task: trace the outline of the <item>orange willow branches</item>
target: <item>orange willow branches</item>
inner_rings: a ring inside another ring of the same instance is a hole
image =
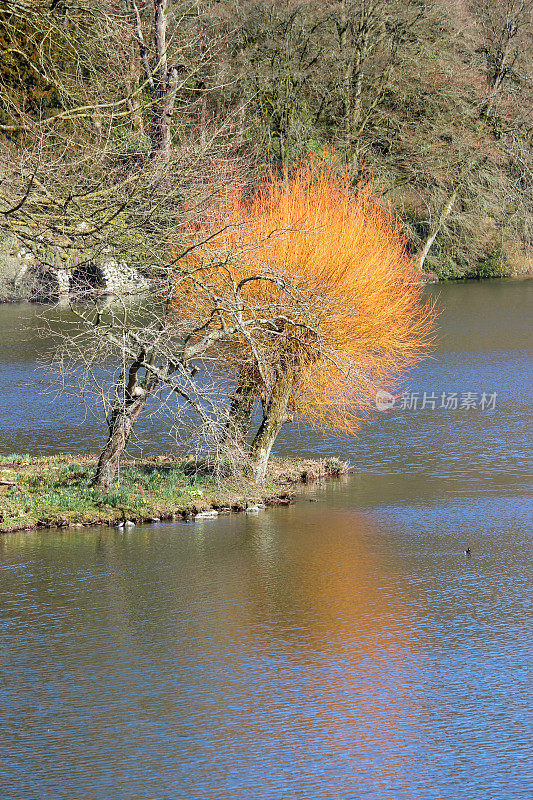
[[[200,236],[208,240],[187,259],[187,277],[175,299],[176,310],[192,303],[216,306],[221,325],[228,325],[236,313],[248,326],[246,335],[226,353],[229,362],[238,369],[253,363],[261,376],[262,392],[268,396],[281,372],[293,371],[290,410],[315,425],[337,431],[352,433],[370,408],[378,388],[392,388],[401,373],[419,360],[429,343],[434,308],[422,300],[418,274],[407,253],[405,239],[397,222],[377,203],[368,186],[354,193],[347,174],[321,162],[298,167],[286,183],[270,175],[250,199],[239,188],[233,188],[210,220],[201,224]]]

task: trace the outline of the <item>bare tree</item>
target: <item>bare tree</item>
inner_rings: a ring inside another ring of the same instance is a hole
[[[152,17],[134,3],[74,2],[66,16],[60,4],[49,6],[42,0],[35,5],[8,1],[13,43],[22,28],[35,29],[36,47],[27,51],[32,65],[56,87],[56,107],[52,112],[31,106],[2,86],[3,109],[21,135],[1,140],[0,230],[11,233],[40,256],[59,247],[71,260],[95,258],[107,251],[144,265],[160,261],[159,251],[167,249],[167,232],[172,219],[181,224],[176,210],[184,208],[185,187],[194,175],[198,198],[189,195],[186,203],[192,216],[213,188],[214,167],[208,180],[204,181],[205,169],[198,164],[225,160],[220,150],[225,122],[213,131],[202,145],[193,138],[190,122],[197,110],[184,88],[204,59],[193,29],[188,30],[188,5],[170,9],[166,0],[155,0]],[[143,80],[131,80],[133,42],[146,75]],[[178,108],[181,118],[179,141],[171,148],[173,109]],[[51,42],[46,60],[40,64],[41,49],[36,44],[43,39]],[[149,141],[144,136],[144,128],[149,131]],[[153,48],[146,43],[152,35]]]
[[[518,79],[522,68],[531,56],[531,48],[533,32],[533,3],[529,0],[475,0],[470,4],[481,35],[479,51],[484,57],[488,91],[482,106],[483,113],[490,118],[497,99],[505,84]]]
[[[179,317],[172,311],[173,296],[182,278],[176,265],[195,219],[204,214],[237,168],[224,139],[224,121],[199,142],[191,121],[197,110],[184,88],[204,57],[195,53],[194,28],[187,29],[189,5],[170,7],[166,0],[155,0],[152,15],[135,3],[74,2],[67,15],[60,4],[9,2],[9,21],[13,42],[27,26],[35,31],[36,43],[48,38],[53,55],[41,64],[39,46],[28,50],[28,59],[59,87],[55,108],[46,111],[19,102],[19,95],[2,92],[3,106],[19,135],[1,141],[0,227],[26,245],[41,263],[55,265],[58,254],[67,266],[115,256],[140,267],[154,283],[146,318],[141,322],[125,308],[122,315],[98,298],[94,307],[74,309],[78,325],[75,335],[64,335],[56,363],[79,365],[87,378],[99,373],[99,364],[112,368],[106,396],[109,434],[98,465],[96,482],[109,486],[136,421],[154,395],[165,387],[201,413],[188,362],[203,355],[214,342],[233,334],[221,326],[213,307],[205,316],[190,309]],[[146,78],[131,80],[131,46],[134,41]],[[180,108],[179,140],[174,143],[173,108]]]
[[[139,47],[140,55],[152,97],[152,106],[150,126],[150,134],[152,154],[157,155],[164,160],[169,160],[171,152],[171,126],[180,74],[188,73],[187,67],[178,63],[169,63],[168,42],[168,0],[154,0],[154,59],[149,58],[149,49],[145,41],[140,13],[136,0],[130,0],[135,22],[135,32]]]
[[[248,426],[257,390],[255,383],[248,416],[237,409],[238,386],[231,404],[226,400],[234,384],[234,375],[254,369],[265,378],[273,342],[285,336],[286,325],[296,324],[303,334],[308,327],[300,320],[302,309],[315,303],[303,289],[259,262],[245,276],[233,266],[249,248],[211,250],[209,258],[192,260],[197,247],[206,255],[205,241],[197,240],[162,271],[157,290],[139,307],[96,300],[86,307],[71,306],[74,325],[61,327],[53,361],[65,387],[76,386],[76,393],[90,396],[92,405],[96,394],[104,402],[109,436],[100,456],[94,483],[106,487],[111,485],[137,420],[149,403],[162,398],[166,410],[173,404],[175,424],[183,427],[186,420],[194,419],[194,438],[210,445],[224,461],[240,459],[239,468],[243,468],[244,443],[234,434],[239,424],[243,433]],[[263,302],[259,297],[268,296],[271,286],[279,288],[280,296],[276,301]],[[260,295],[251,299],[248,291],[251,284]]]
[[[252,121],[252,131],[257,141],[271,158],[279,163],[286,180],[290,165],[295,163],[308,146],[311,125],[320,104],[320,98],[316,91],[316,74],[326,45],[320,35],[327,16],[319,3],[304,0],[289,3],[272,0],[262,3],[238,0],[231,0],[221,8],[222,25],[228,43],[225,56],[226,93],[237,106],[236,114],[241,131],[246,117]]]
[[[339,75],[337,83],[343,122],[344,146],[350,160],[356,157],[356,152],[361,146],[361,138],[376,109],[382,104],[390,87],[391,74],[396,66],[402,50],[415,33],[417,22],[424,17],[423,7],[417,2],[402,2],[386,0],[342,0],[332,5],[330,15],[336,34],[336,63],[331,67]]]

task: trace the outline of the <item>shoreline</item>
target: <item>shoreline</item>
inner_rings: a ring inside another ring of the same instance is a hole
[[[264,485],[258,486],[244,474],[220,476],[221,466],[167,456],[125,460],[121,466],[119,478],[108,490],[89,486],[98,457],[63,454],[52,456],[34,457],[15,455],[0,457],[0,534],[42,528],[81,528],[99,525],[119,528],[166,521],[214,518],[220,514],[243,512],[254,513],[268,506],[292,504],[295,487],[319,482],[346,474],[351,466],[337,458],[307,459],[272,458]]]
[[[449,283],[460,284],[501,281],[502,282],[516,282],[533,279],[533,271],[529,270],[508,275],[482,276],[461,276],[446,278],[439,278],[433,274],[427,273],[415,285],[444,285]],[[31,297],[29,293],[18,294],[8,292],[0,293],[0,305],[31,304],[41,306],[56,306],[60,299],[39,300]],[[133,296],[141,296],[143,292],[138,293],[129,293]],[[75,301],[73,297],[70,300]],[[112,293],[108,295],[111,297]]]

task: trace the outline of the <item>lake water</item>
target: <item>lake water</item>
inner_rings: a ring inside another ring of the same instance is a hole
[[[334,454],[350,458],[356,469],[345,479],[302,491],[300,501],[290,507],[199,522],[140,526],[125,534],[110,529],[12,534],[0,537],[0,796],[15,800],[416,800],[522,800],[533,795],[531,756],[531,515],[530,484],[532,359],[529,326],[533,283],[490,283],[430,287],[441,307],[436,351],[409,377],[406,396],[390,411],[378,413],[354,440],[334,440],[305,429],[284,431],[277,450],[294,454]],[[25,305],[0,307],[0,447],[2,452],[94,451],[104,435],[93,420],[80,421],[73,406],[55,404],[30,386],[36,355],[44,346],[31,327],[37,309]],[[157,429],[140,428],[139,440],[154,441]],[[457,392],[458,408],[440,409],[443,392],[445,403]]]

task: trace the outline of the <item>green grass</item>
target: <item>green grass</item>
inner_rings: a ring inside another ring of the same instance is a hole
[[[0,456],[0,467],[5,464],[17,464],[28,463],[31,461],[31,457],[29,455],[25,455],[13,453],[5,456]]]
[[[288,487],[293,484],[341,474],[347,467],[337,459],[319,461],[273,460],[265,486],[259,487],[245,476],[234,476],[217,480],[208,470],[193,472],[190,463],[161,458],[143,462],[130,462],[121,467],[117,480],[109,490],[91,486],[96,458],[65,455],[37,458],[14,454],[0,458],[0,491],[0,531],[10,531],[42,526],[86,525],[99,523],[112,524],[128,519],[138,522],[155,518],[168,519],[178,515],[194,514],[203,510],[222,507],[240,510],[260,501],[274,502],[288,496]]]

